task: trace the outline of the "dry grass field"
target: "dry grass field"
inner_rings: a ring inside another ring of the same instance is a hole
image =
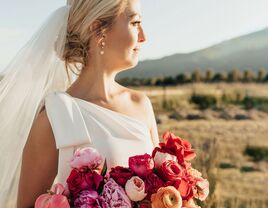
[[[167,88],[164,90],[161,88],[139,88],[149,96],[153,104],[158,124],[160,138],[165,130],[169,130],[173,132],[177,135],[190,141],[193,145],[197,152],[197,158],[193,166],[201,170],[205,176],[209,178],[211,185],[211,193],[210,197],[202,207],[233,208],[259,208],[268,207],[268,162],[267,158],[259,161],[254,161],[249,155],[245,154],[246,147],[255,147],[268,148],[268,106],[264,105],[259,106],[249,109],[245,109],[242,105],[230,103],[223,103],[220,98],[224,95],[238,99],[243,99],[246,95],[249,96],[268,98],[268,85],[262,84],[194,84]],[[217,105],[212,108],[200,109],[194,104],[189,102],[189,98],[193,93],[200,94],[209,94],[218,98]]]

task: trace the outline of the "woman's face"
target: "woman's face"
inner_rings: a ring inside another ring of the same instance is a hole
[[[115,21],[111,29],[107,34],[105,41],[106,44],[104,48],[105,55],[109,64],[114,66],[115,68],[124,69],[131,68],[137,65],[138,61],[139,50],[141,45],[145,40],[145,35],[143,29],[141,25],[141,9],[139,0],[129,0],[128,5],[124,12],[120,14],[120,15]]]

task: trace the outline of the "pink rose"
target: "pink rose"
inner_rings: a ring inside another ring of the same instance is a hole
[[[70,162],[70,166],[73,168],[80,169],[84,167],[87,167],[91,169],[95,169],[102,164],[104,160],[103,158],[96,149],[89,147],[88,147],[81,149],[77,149],[74,154],[73,157]]]
[[[114,168],[111,168],[111,171],[109,173],[111,178],[113,178],[116,182],[117,183],[123,187],[125,187],[125,185],[128,179],[129,180],[133,175],[134,177],[134,173],[130,168],[126,168],[119,166],[118,166]]]
[[[156,151],[156,152],[153,159],[154,159],[155,165],[156,168],[158,169],[162,164],[164,162],[168,160],[172,160],[176,162],[177,162],[177,157],[175,155],[171,155],[171,154],[158,151]]]
[[[134,156],[133,157],[129,157],[129,166],[131,170],[135,172],[138,176],[142,177],[147,175],[153,172],[154,166],[154,162],[152,158],[149,154],[145,153],[147,154]]]
[[[158,171],[159,175],[163,180],[168,181],[172,181],[181,180],[184,174],[184,168],[176,162],[172,160],[167,160],[169,161],[165,161],[159,168]]]
[[[209,193],[209,183],[206,179],[200,178],[199,178],[196,183],[195,187],[195,191],[193,192],[195,192],[194,197],[202,201],[204,201],[207,197]]]
[[[80,193],[78,198],[76,198],[74,202],[74,206],[77,208],[85,208],[83,207],[90,208],[102,208],[99,203],[98,198],[99,197],[97,192],[92,190],[85,190]]]
[[[143,180],[137,176],[133,176],[132,178],[127,181],[125,186],[125,190],[129,198],[133,201],[139,201],[143,200],[146,196],[147,194],[145,192],[145,185]]]
[[[120,186],[111,178],[104,184],[103,190],[99,198],[99,199],[101,203],[102,207],[107,208],[113,207],[114,208],[131,208],[131,202],[127,195],[126,194],[124,189]]]

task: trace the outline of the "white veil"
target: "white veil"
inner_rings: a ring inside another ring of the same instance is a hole
[[[67,24],[70,6],[66,5],[53,12],[41,27],[18,53],[8,66],[5,69],[5,75],[0,84],[0,207],[15,207],[17,195],[20,168],[23,149],[33,122],[44,104],[44,98],[49,92],[57,90],[66,90],[70,84],[74,81],[75,77],[69,82],[65,67],[65,63],[56,55],[62,53],[64,47],[67,29]]]

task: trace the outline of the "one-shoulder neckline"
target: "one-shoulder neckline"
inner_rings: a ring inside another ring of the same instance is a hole
[[[147,125],[143,122],[137,119],[125,114],[109,109],[89,101],[76,97],[72,96],[66,92],[64,91],[61,92],[72,98],[82,102],[86,104],[89,104],[101,109],[105,110],[118,115],[126,118],[136,122],[138,123],[145,128],[148,132],[149,134],[150,132],[150,130]]]

